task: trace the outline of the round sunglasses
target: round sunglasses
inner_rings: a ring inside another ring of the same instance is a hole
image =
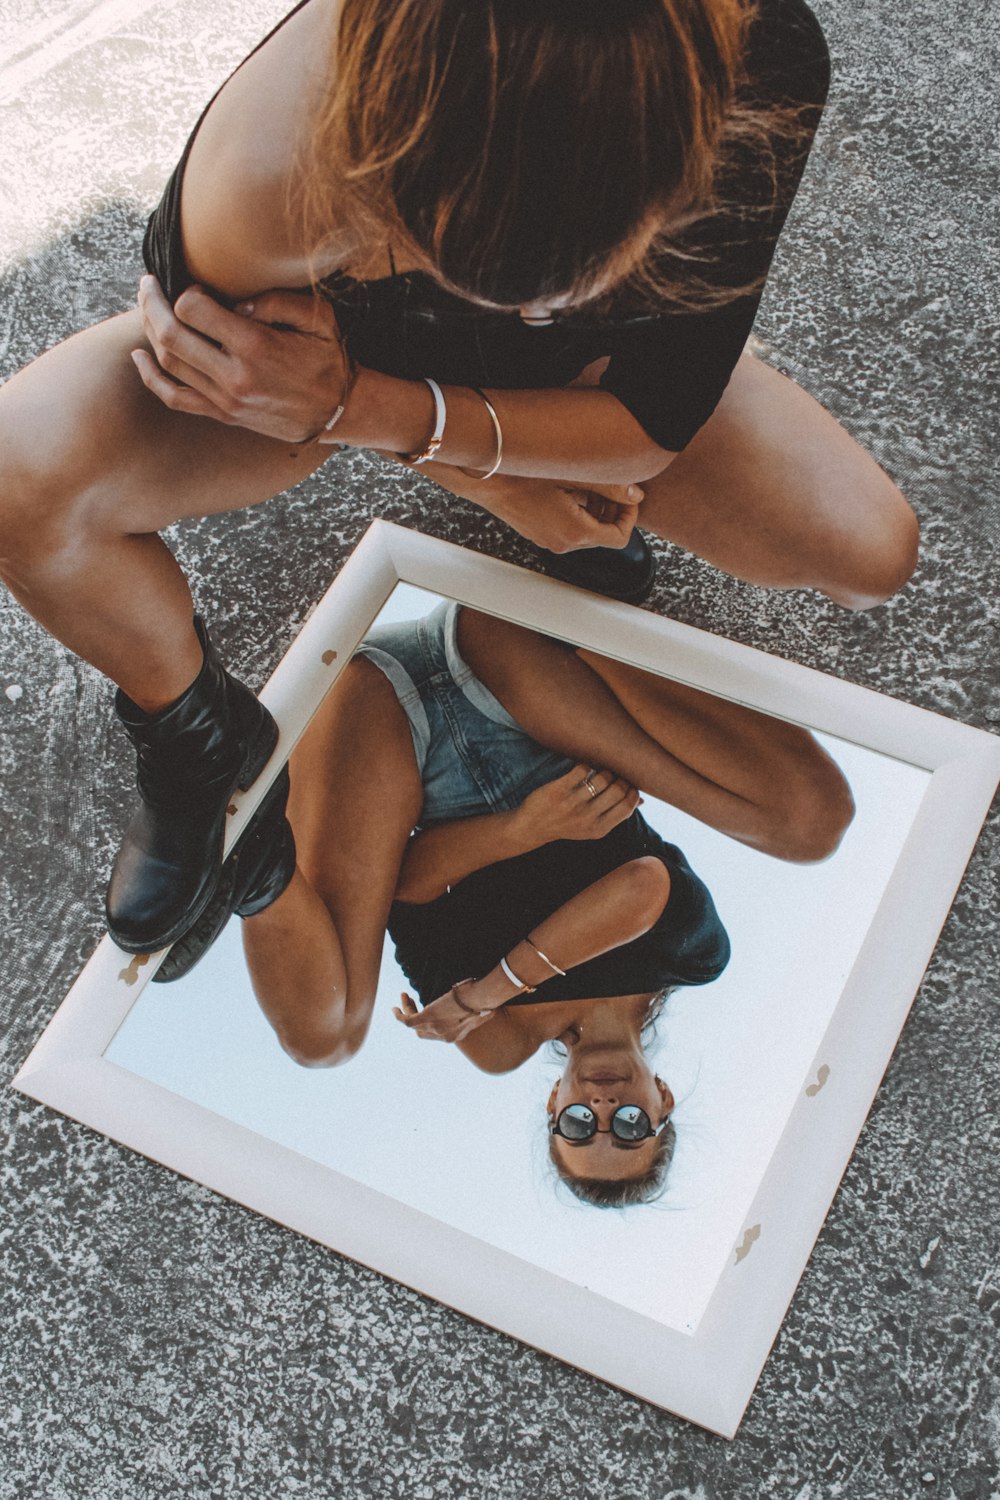
[[[668,1123],[669,1115],[659,1126],[653,1127],[650,1117],[641,1107],[627,1104],[617,1108],[611,1117],[610,1131],[600,1131],[596,1114],[592,1109],[584,1104],[570,1104],[563,1108],[554,1122],[550,1124],[550,1133],[559,1136],[572,1144],[582,1144],[588,1142],[598,1133],[611,1133],[619,1140],[631,1144],[658,1136]]]

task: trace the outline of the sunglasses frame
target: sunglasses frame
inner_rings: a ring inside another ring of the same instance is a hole
[[[671,1116],[667,1115],[656,1128],[647,1112],[639,1106],[623,1104],[614,1111],[609,1129],[604,1131],[599,1128],[596,1113],[587,1105],[580,1103],[572,1103],[563,1107],[549,1126],[550,1134],[558,1136],[573,1145],[586,1145],[598,1134],[604,1133],[614,1135],[615,1139],[631,1145],[638,1144],[658,1136],[669,1122]],[[648,1127],[646,1134],[632,1139],[621,1135],[614,1128],[615,1121],[621,1110],[636,1108],[646,1118]],[[560,1122],[567,1111],[574,1108],[585,1109],[593,1116],[593,1128],[588,1135],[578,1138],[570,1137],[562,1130]]]

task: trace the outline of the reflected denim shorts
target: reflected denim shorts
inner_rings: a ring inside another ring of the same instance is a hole
[[[375,627],[360,645],[356,653],[369,659],[387,676],[408,719],[424,792],[421,826],[516,808],[530,792],[570,770],[575,762],[547,749],[529,737],[460,656],[457,640],[458,603],[445,601],[422,619]]]

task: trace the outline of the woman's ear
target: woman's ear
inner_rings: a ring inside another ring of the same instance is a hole
[[[655,1082],[663,1103],[664,1116],[669,1115],[673,1110],[675,1106],[675,1100],[671,1090],[659,1076],[655,1075]]]
[[[554,1117],[556,1111],[555,1106],[556,1097],[559,1087],[560,1080],[557,1080],[550,1092],[546,1105],[546,1112],[550,1117]]]

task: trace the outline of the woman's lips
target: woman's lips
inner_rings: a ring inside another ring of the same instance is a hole
[[[623,1083],[628,1081],[626,1077],[622,1075],[600,1074],[584,1075],[582,1081],[586,1083],[605,1085],[615,1083]]]

